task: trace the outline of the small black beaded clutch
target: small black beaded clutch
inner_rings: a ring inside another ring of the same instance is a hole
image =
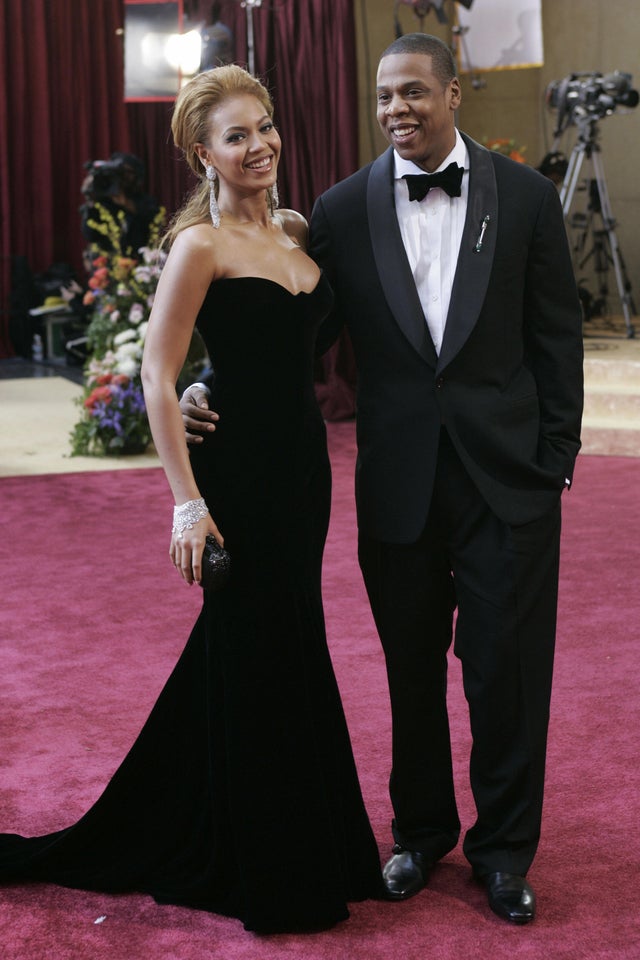
[[[230,573],[231,561],[230,554],[220,545],[213,535],[209,534],[206,539],[202,560],[201,587],[209,591],[219,590],[227,581]]]

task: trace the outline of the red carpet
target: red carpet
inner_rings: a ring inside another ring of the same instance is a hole
[[[640,460],[586,457],[579,461],[573,490],[565,496],[561,601],[543,838],[530,878],[538,893],[539,917],[533,925],[516,929],[492,916],[458,849],[436,869],[429,889],[406,904],[366,903],[353,905],[351,919],[332,931],[312,935],[259,938],[244,931],[238,922],[179,908],[158,906],[146,896],[109,896],[40,885],[0,888],[0,954],[4,960],[227,960],[374,960],[476,960],[542,960],[636,960],[640,956],[638,752],[639,715],[637,642],[640,613]],[[0,567],[3,599],[0,632],[0,830],[39,834],[62,827],[76,819],[96,797],[133,740],[188,635],[199,605],[199,590],[181,585],[166,557],[171,510],[167,487],[159,469],[0,479],[0,504],[4,531]],[[388,706],[382,660],[357,567],[353,502],[353,424],[329,425],[334,477],[334,510],[325,559],[325,599],[329,637],[369,812],[384,859],[390,846],[387,788],[390,737]],[[452,658],[450,701],[461,817],[467,827],[473,814],[467,782],[468,729],[457,661]]]

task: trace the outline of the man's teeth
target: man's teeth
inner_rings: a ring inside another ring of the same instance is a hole
[[[395,136],[403,137],[409,135],[416,129],[412,126],[408,126],[406,127],[401,127],[395,128],[393,132]]]

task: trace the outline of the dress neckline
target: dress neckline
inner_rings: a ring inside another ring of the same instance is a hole
[[[323,272],[321,268],[318,279],[314,287],[309,291],[301,290],[294,294],[288,287],[281,283],[270,278],[250,275],[245,275],[230,277],[223,277],[214,281],[214,284],[236,281],[240,280],[258,282],[264,282],[273,285],[294,298],[302,296],[311,296],[318,288],[321,282],[323,276]]]

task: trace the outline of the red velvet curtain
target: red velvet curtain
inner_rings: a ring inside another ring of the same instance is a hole
[[[143,160],[147,173],[147,189],[173,213],[193,183],[188,170],[170,141],[171,103],[123,103],[123,0],[0,0],[0,162],[1,166],[0,357],[12,355],[8,312],[11,259],[24,256],[31,270],[41,272],[57,261],[69,262],[81,274],[80,189],[86,160],[106,159],[114,150],[133,152]],[[284,145],[279,183],[281,202],[309,216],[316,195],[357,168],[357,79],[353,0],[278,0],[253,9],[256,73],[267,82],[276,102],[276,119]],[[220,0],[220,19],[233,30],[236,62],[247,65],[247,11],[238,0]],[[185,13],[190,24],[209,22],[211,0],[185,0]]]
[[[80,193],[85,160],[107,158],[111,151],[129,149],[129,129],[126,109],[122,99],[123,56],[122,39],[116,32],[122,25],[121,2],[109,0],[0,0],[0,144],[2,213],[1,217],[0,304],[2,323],[0,330],[0,356],[11,356],[13,348],[9,334],[9,293],[12,260],[24,257],[32,272],[44,271],[54,262],[64,261],[81,270]]]

